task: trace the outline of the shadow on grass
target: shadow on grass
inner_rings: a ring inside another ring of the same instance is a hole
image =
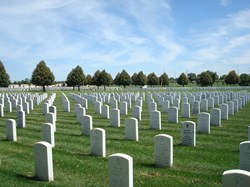
[[[151,168],[160,168],[158,167],[153,163],[140,163],[142,164],[138,164],[144,167]]]
[[[80,157],[85,156],[91,157],[94,156],[89,153],[75,153],[75,155],[80,156]]]
[[[107,140],[121,141],[129,141],[123,138],[107,138]]]
[[[19,174],[15,175],[17,176],[17,178],[23,179],[31,181],[40,181],[34,176],[30,176]]]

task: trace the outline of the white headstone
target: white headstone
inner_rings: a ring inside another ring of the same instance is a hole
[[[219,96],[215,96],[214,99],[214,105],[217,106],[219,105]]]
[[[55,120],[56,122],[57,120],[57,110],[56,106],[50,106],[49,108],[49,112],[54,114]]]
[[[54,180],[53,167],[52,148],[51,144],[47,142],[46,142],[43,141],[39,142],[34,145],[34,152],[35,170],[35,176],[38,180],[45,181],[52,181]]]
[[[176,98],[173,100],[173,106],[179,109],[178,110],[180,109],[180,100]]]
[[[110,112],[110,125],[114,127],[120,127],[120,110],[118,109],[111,109]]]
[[[176,107],[171,107],[169,108],[168,117],[168,122],[173,123],[178,123],[178,108]]]
[[[250,173],[250,141],[243,141],[245,142],[241,142],[240,145],[240,166],[239,168],[243,170],[249,171]]]
[[[196,126],[195,122],[189,121],[185,121],[181,123],[181,144],[183,145],[192,146],[196,146]]]
[[[54,128],[54,132],[56,132],[56,125],[55,118],[53,113],[47,113],[46,116],[46,123],[51,123],[52,124]]]
[[[228,105],[226,104],[220,104],[220,107],[219,105],[221,112],[221,119],[229,120],[228,119]]]
[[[102,103],[100,101],[96,101],[94,105],[96,115],[97,114],[101,114],[101,109]]]
[[[6,104],[6,111],[8,112],[12,112],[12,105],[10,101],[7,101]]]
[[[64,103],[64,111],[66,112],[70,112],[70,101],[69,100],[65,100]]]
[[[172,167],[173,163],[173,137],[165,134],[159,134],[154,137],[154,157],[155,165],[159,167]]]
[[[228,170],[223,172],[222,181],[222,187],[249,187],[250,181],[250,172],[238,169],[231,169],[233,170]]]
[[[210,114],[205,112],[202,112],[198,114],[198,132],[209,134],[210,134]]]
[[[210,125],[221,126],[221,110],[218,108],[214,108],[210,110]]]
[[[103,119],[109,119],[109,106],[107,105],[102,105],[102,110],[101,108],[102,114],[101,115]]]
[[[151,111],[150,114],[150,128],[152,129],[156,129],[161,130],[161,113],[158,111]]]
[[[43,113],[45,116],[48,112],[49,114],[49,104],[48,103],[44,103],[43,106]]]
[[[28,104],[29,102],[29,109],[32,110],[34,109],[34,103],[32,99],[29,99]]]
[[[208,99],[208,108],[214,108],[214,98],[210,97]]]
[[[234,102],[234,111],[236,114],[239,110],[239,104],[237,99],[233,99],[232,101]]]
[[[85,108],[80,106],[80,107],[77,108],[77,122],[80,123],[81,123],[82,118],[85,114],[86,116],[86,109]]]
[[[228,106],[228,114],[229,116],[234,115],[234,103],[231,101],[229,101],[227,102]]]
[[[132,113],[133,117],[137,119],[139,121],[141,121],[141,107],[139,106],[134,106],[133,109]]]
[[[109,178],[109,187],[133,187],[133,159],[131,156],[124,154],[120,153],[119,153],[109,156],[108,162]]]
[[[42,127],[42,141],[44,141],[50,143],[52,147],[55,147],[55,143],[54,132],[54,128],[53,124],[49,123],[44,123]]]
[[[4,108],[3,104],[0,104],[0,117],[4,117]]]
[[[95,128],[91,130],[90,131],[90,141],[91,151],[91,155],[97,156],[106,157],[106,134],[104,129],[99,128]]]
[[[196,114],[200,113],[200,102],[198,101],[194,101],[192,107],[192,114]]]
[[[117,100],[111,100],[110,104],[111,102],[111,109],[115,109],[113,108],[118,109],[118,104]]]
[[[164,100],[163,104],[162,105],[162,111],[167,113],[169,111],[169,107],[170,105],[169,100]]]
[[[86,116],[82,116],[81,124],[82,128],[82,135],[90,135],[90,131],[93,127],[92,116],[88,115],[84,115]]]
[[[6,139],[12,141],[17,141],[16,126],[16,121],[13,119],[8,119],[6,122]]]
[[[127,102],[123,101],[122,103],[121,101],[120,108],[120,114],[123,115],[127,115],[128,111],[128,109]]]
[[[158,103],[153,102],[149,103],[149,112],[157,110],[157,104]]]
[[[24,102],[24,106],[23,109],[26,114],[29,114],[30,112],[29,103],[28,102]]]
[[[190,118],[190,104],[188,103],[182,103],[182,108],[181,106],[182,110],[182,117],[186,118]]]
[[[138,120],[135,118],[129,118],[125,119],[125,135],[126,139],[131,140],[137,141],[139,140],[138,125]]]
[[[200,105],[200,110],[203,111],[208,111],[208,100],[206,99],[202,99]]]
[[[26,115],[24,111],[18,111],[17,116],[17,126],[20,128],[25,128],[26,124],[26,118],[25,120]]]

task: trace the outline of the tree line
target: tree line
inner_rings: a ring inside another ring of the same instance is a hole
[[[165,72],[158,77],[154,72],[146,75],[141,71],[130,76],[124,69],[116,75],[114,79],[112,77],[109,73],[104,70],[97,70],[92,77],[89,73],[85,76],[83,69],[78,65],[71,70],[67,76],[65,83],[68,86],[73,87],[74,91],[76,86],[80,91],[80,86],[85,85],[96,85],[98,88],[103,85],[105,90],[107,86],[114,85],[126,87],[131,85],[138,86],[143,86],[147,85],[152,86],[160,86],[164,87],[169,86],[170,82],[175,82],[183,87],[189,84],[196,84],[203,87],[209,86],[213,86],[217,82],[221,82],[228,85],[234,85],[238,84],[241,86],[250,86],[250,75],[246,74],[241,74],[239,77],[234,70],[230,71],[227,75],[223,75],[219,77],[216,72],[213,72],[208,70],[201,73],[197,75],[194,73],[189,73],[187,74],[183,73],[177,78],[169,77]],[[31,79],[26,79],[15,83],[22,84],[20,83],[32,84],[43,87],[43,91],[46,91],[46,87],[55,83],[55,77],[53,73],[42,59],[37,65],[32,74]],[[11,84],[10,77],[6,71],[4,65],[0,60],[0,87],[7,87]]]

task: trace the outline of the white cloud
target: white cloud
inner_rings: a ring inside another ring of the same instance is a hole
[[[225,74],[233,68],[237,66],[236,64],[240,64],[246,68],[244,69],[248,69],[247,64],[250,63],[247,59],[250,56],[246,54],[248,54],[250,50],[250,10],[246,9],[238,12],[238,13],[231,14],[222,19],[212,21],[208,24],[206,23],[202,25],[202,29],[192,30],[192,36],[189,41],[186,45],[190,45],[189,51],[190,55],[186,56],[192,61],[196,61],[203,62],[204,71],[206,67],[218,72],[218,74]]]

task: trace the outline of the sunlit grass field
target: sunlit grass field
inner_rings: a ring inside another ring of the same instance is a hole
[[[55,134],[55,146],[53,153],[54,181],[49,183],[47,182],[36,181],[34,177],[34,152],[33,147],[36,142],[41,141],[41,128],[43,123],[45,123],[45,117],[42,113],[42,104],[35,106],[34,110],[28,115],[26,115],[26,129],[17,128],[17,142],[10,142],[5,140],[5,128],[6,120],[11,118],[16,120],[16,114],[15,110],[11,113],[5,112],[5,116],[0,119],[0,186],[104,186],[108,186],[108,156],[115,153],[124,153],[133,157],[133,166],[134,186],[214,186],[221,186],[222,176],[223,171],[231,169],[235,169],[239,168],[239,143],[247,140],[248,132],[248,127],[250,124],[250,105],[249,103],[233,116],[229,116],[229,120],[222,120],[222,127],[211,127],[211,135],[197,133],[196,138],[196,147],[184,146],[180,145],[180,122],[190,120],[197,123],[197,115],[192,115],[190,119],[182,118],[180,110],[178,124],[168,123],[168,113],[162,113],[162,130],[151,130],[149,127],[149,113],[146,101],[143,104],[142,121],[139,122],[139,142],[125,140],[125,119],[132,116],[132,109],[130,109],[128,115],[121,115],[121,128],[110,127],[108,119],[102,119],[100,115],[94,113],[93,104],[89,102],[89,108],[86,113],[93,116],[93,127],[102,128],[106,130],[107,154],[107,158],[96,157],[90,155],[90,137],[81,135],[81,127],[73,113],[74,109],[74,102],[69,95],[70,91],[64,92],[68,97],[71,103],[71,112],[68,113],[63,111],[63,105],[61,97],[61,92],[58,91],[54,104],[57,108],[57,130]],[[174,144],[174,160],[172,168],[158,168],[154,166],[154,159],[153,155],[154,145],[154,136],[158,134],[167,134],[173,136]],[[158,106],[160,112],[162,108]]]

